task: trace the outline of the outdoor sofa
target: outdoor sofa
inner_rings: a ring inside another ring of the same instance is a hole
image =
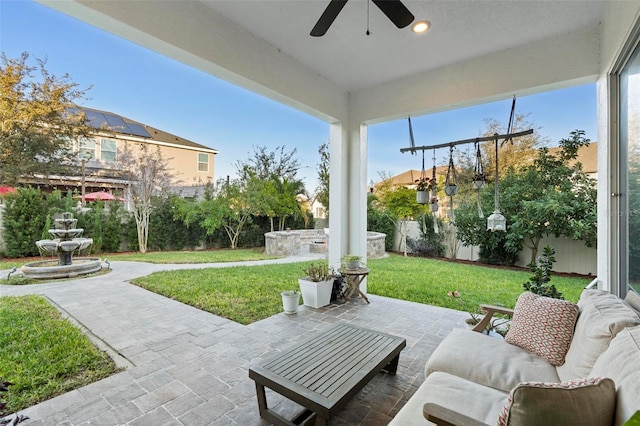
[[[515,308],[511,327],[504,341],[466,329],[456,329],[440,343],[426,364],[424,382],[389,424],[400,426],[424,425],[429,423],[463,425],[505,424],[512,425],[621,425],[640,409],[640,298],[631,292],[624,301],[609,293],[597,290],[584,290],[577,305],[526,293],[520,296]],[[571,319],[573,309],[578,311],[577,318]],[[548,305],[559,307],[560,311],[548,309]]]

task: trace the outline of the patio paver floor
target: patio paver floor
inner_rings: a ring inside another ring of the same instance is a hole
[[[407,340],[407,347],[401,352],[397,375],[379,374],[368,384],[330,421],[329,425],[386,425],[424,380],[424,365],[435,347],[454,327],[462,327],[466,314],[458,311],[370,295],[371,305],[358,297],[344,304],[335,304],[319,309],[301,307],[296,315],[279,314],[250,325],[244,326],[153,293],[128,283],[130,279],[159,270],[209,267],[214,265],[154,265],[142,263],[113,261],[111,274],[78,280],[26,286],[0,286],[0,295],[42,294],[114,351],[125,371],[29,408],[20,413],[30,417],[27,425],[215,425],[264,426],[268,424],[259,417],[254,382],[247,377],[249,367],[335,323],[346,322],[403,337]],[[297,405],[268,390],[268,402],[278,412],[288,415],[298,410]],[[232,266],[219,263],[216,267]],[[306,260],[294,258],[287,261]]]

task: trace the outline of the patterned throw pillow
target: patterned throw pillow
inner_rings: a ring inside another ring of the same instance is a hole
[[[610,426],[613,422],[615,415],[616,398],[614,381],[608,378],[587,378],[563,383],[523,382],[511,391],[506,403],[498,417],[497,426],[535,425],[575,425],[594,426],[605,425]]]
[[[562,365],[571,342],[576,321],[580,310],[576,304],[566,301],[537,295],[530,292],[525,292],[518,298],[509,330],[505,338],[505,342],[518,346],[546,359],[551,364],[555,366]]]

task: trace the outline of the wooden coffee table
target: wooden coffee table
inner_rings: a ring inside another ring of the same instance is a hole
[[[395,375],[401,350],[406,346],[406,339],[346,324],[336,324],[330,329],[259,365],[249,369],[249,377],[255,381],[260,417],[276,425],[291,425],[302,424],[315,415],[315,425],[326,425],[329,418],[342,408],[353,396],[382,369]],[[265,386],[306,408],[291,420],[286,419],[268,408],[266,398]]]

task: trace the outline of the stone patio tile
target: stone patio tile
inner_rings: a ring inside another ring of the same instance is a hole
[[[112,409],[113,408],[105,398],[98,398],[87,401],[83,404],[70,406],[65,410],[69,419],[72,423],[77,424],[91,419],[98,416],[104,412]]]
[[[131,381],[128,383],[116,386],[108,390],[103,393],[104,397],[112,406],[117,408],[127,404],[129,402],[147,393],[138,383]]]
[[[176,419],[162,407],[159,407],[155,409],[128,423],[133,426],[183,426],[183,423],[182,423]]]
[[[137,384],[141,387],[148,393],[152,392],[158,389],[171,383],[175,380],[171,375],[164,371],[158,371],[150,374],[146,376],[142,377],[137,380]]]
[[[87,402],[86,398],[77,390],[75,390],[56,397],[52,399],[28,408],[20,412],[22,414],[34,419],[44,419],[56,415],[57,412],[62,412],[67,408],[74,405],[79,406]],[[66,418],[66,413],[62,415]]]
[[[191,426],[198,426],[209,425],[219,418],[225,415],[229,411],[235,408],[235,404],[222,396],[218,396],[213,399],[190,410],[178,418],[183,424]]]
[[[90,419],[90,424],[100,426],[109,426],[125,424],[141,416],[145,413],[137,407],[134,403],[130,402],[105,412],[94,418]]]
[[[175,417],[179,417],[183,415],[192,409],[206,402],[204,399],[192,392],[188,392],[180,396],[169,402],[164,406],[169,413]]]
[[[140,396],[132,401],[142,410],[146,412],[150,411],[174,399],[183,394],[189,392],[189,389],[181,383],[177,381],[174,381],[161,387],[150,393]]]

